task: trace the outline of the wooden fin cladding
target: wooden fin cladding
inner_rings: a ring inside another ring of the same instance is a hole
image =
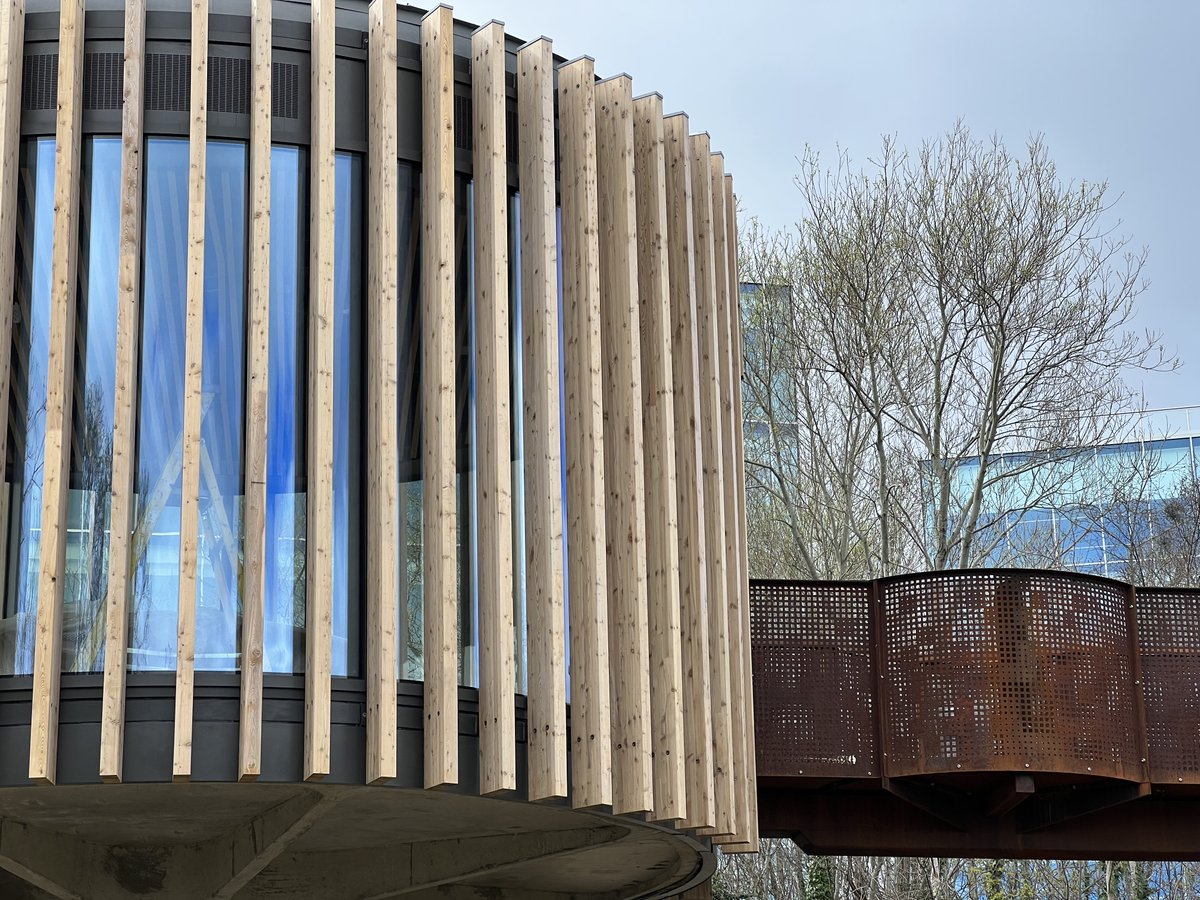
[[[361,781],[393,785],[417,768],[427,789],[477,784],[462,751],[478,752],[478,792],[642,817],[707,834],[734,853],[758,847],[749,637],[736,202],[724,159],[682,114],[665,115],[659,94],[636,95],[629,75],[598,80],[593,59],[559,60],[546,37],[519,46],[496,21],[471,30],[442,5],[425,14],[371,0],[355,39],[352,15],[329,0],[312,0],[307,135],[301,356],[305,511],[298,523],[303,597],[303,779],[339,778],[339,728],[363,727]],[[272,256],[273,155],[281,147],[279,54],[296,52],[293,28],[278,39],[268,0],[251,0],[247,22],[247,268],[240,518],[237,780],[269,779],[271,575],[272,378],[277,374],[273,300],[286,288]],[[85,83],[83,0],[63,0],[59,22],[44,464],[28,774],[35,783],[55,783],[65,586],[75,576],[68,523],[73,416],[76,327]],[[146,544],[136,536],[146,134],[162,128],[148,75],[146,0],[128,0],[124,14],[110,531],[96,639],[104,652],[98,776],[122,782],[136,569]],[[197,670],[204,670],[206,414],[212,402],[205,364],[206,270],[223,252],[205,243],[223,196],[206,182],[208,145],[232,126],[211,91],[208,0],[191,0],[186,235],[179,517],[172,778],[193,779]],[[12,284],[16,270],[25,2],[4,0],[0,8],[0,283]],[[352,150],[362,157],[361,365],[347,390],[339,299],[346,268],[342,168]],[[337,713],[341,601],[362,608],[354,654],[364,696],[360,726]],[[361,509],[345,511],[337,468],[348,402],[362,442]],[[411,740],[396,702],[401,674],[424,681],[420,740]],[[478,683],[478,741],[461,742],[460,682]],[[336,526],[349,514],[363,549],[352,578],[344,569]],[[0,352],[0,413],[8,411],[11,355]],[[13,340],[12,304],[0,304],[0,346]],[[463,463],[462,434],[473,434],[469,465]],[[366,95],[338,93],[345,77]]]

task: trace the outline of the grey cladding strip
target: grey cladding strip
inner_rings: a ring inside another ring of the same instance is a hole
[[[151,111],[187,112],[190,102],[190,64],[186,54],[147,53],[145,66],[145,110]],[[209,109],[213,112],[248,116],[250,100],[250,65],[247,59],[210,55],[208,74]],[[83,102],[86,110],[120,110],[123,102],[123,55],[119,51],[85,53],[83,79]],[[22,82],[22,109],[31,111],[56,110],[58,97],[57,80],[58,52],[29,54],[25,57]],[[279,118],[298,119],[299,66],[289,63],[273,63],[272,115]]]

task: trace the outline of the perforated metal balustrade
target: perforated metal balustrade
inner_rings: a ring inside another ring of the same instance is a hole
[[[1016,773],[1200,786],[1200,591],[1137,589],[1119,582],[1071,573],[1025,570],[969,570],[917,574],[870,582],[751,582],[751,620],[758,774],[763,780],[852,779],[956,776],[974,773]]]
[[[760,829],[765,836],[792,837],[813,853],[1193,860],[1200,854],[1200,590],[1137,588],[1111,580],[1069,573],[1028,570],[973,570],[914,574],[868,582],[751,582],[751,621]]]

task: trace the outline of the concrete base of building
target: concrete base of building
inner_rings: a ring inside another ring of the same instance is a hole
[[[148,896],[179,898],[293,898],[299,900],[414,898],[646,898],[671,896],[709,878],[714,858],[701,841],[645,822],[558,807],[426,791],[345,785],[184,783],[7,788],[0,791],[0,896],[7,898],[86,898],[96,900]]]

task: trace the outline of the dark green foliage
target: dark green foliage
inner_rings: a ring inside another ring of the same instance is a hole
[[[808,900],[835,900],[835,871],[833,858],[826,856],[810,856],[807,861],[806,896]]]

